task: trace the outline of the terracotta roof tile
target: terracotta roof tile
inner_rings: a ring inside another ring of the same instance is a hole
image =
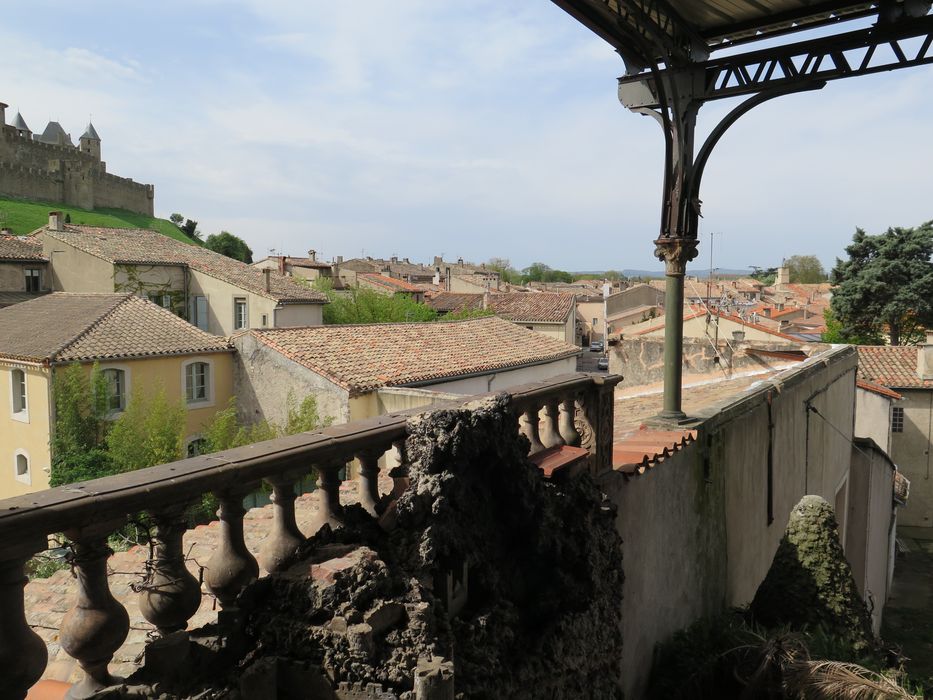
[[[227,339],[206,333],[150,301],[128,294],[87,294],[53,293],[0,310],[0,356],[22,360],[64,362],[226,351],[231,349]]]
[[[571,294],[566,294],[543,292],[527,292],[523,293],[489,293],[488,308],[501,318],[516,322],[561,323],[566,321],[575,304],[575,297]],[[427,303],[440,312],[483,309],[484,293],[465,293],[441,292],[432,296]]]
[[[904,399],[902,395],[885,387],[866,380],[859,379],[856,383],[858,387],[870,392],[878,394],[894,400],[899,400]]]
[[[669,431],[655,430],[643,426],[613,444],[613,469],[620,471],[629,476],[639,475],[657,466],[665,460],[684,448],[696,439],[697,430],[677,430]]]
[[[112,263],[123,264],[165,264],[185,266],[221,280],[255,294],[273,299],[280,303],[327,303],[325,295],[298,283],[291,278],[275,275],[270,276],[270,291],[265,291],[264,273],[260,269],[198,246],[178,241],[154,231],[142,229],[119,229],[84,226],[65,225],[63,230],[40,229],[44,234]]]
[[[520,327],[497,317],[451,322],[376,324],[254,330],[250,331],[258,340],[296,362],[326,377],[355,394],[362,394],[382,386],[403,386],[572,357],[580,353],[580,348]]]
[[[357,277],[362,278],[371,283],[385,288],[402,292],[419,292],[423,291],[419,287],[404,280],[394,278],[384,275],[376,273],[359,273]]]
[[[0,234],[0,260],[7,260],[47,262],[48,258],[43,253],[41,243],[33,238],[22,236]]]
[[[918,347],[914,346],[857,346],[859,359],[858,366],[859,379],[892,388],[933,388],[933,380],[922,380],[917,373]]]

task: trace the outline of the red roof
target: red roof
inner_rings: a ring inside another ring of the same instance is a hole
[[[899,400],[903,399],[903,396],[894,391],[882,386],[869,381],[859,379],[857,382],[857,386],[862,389],[867,391],[881,395],[894,400]]]
[[[376,273],[360,273],[358,276],[373,284],[403,292],[422,292],[423,290],[419,287],[404,280],[399,279]]]
[[[643,425],[636,431],[613,444],[613,469],[622,472],[628,476],[640,475],[656,466],[697,439],[697,430],[678,430],[664,431],[650,429]]]
[[[933,380],[922,380],[918,374],[917,369],[919,348],[915,346],[857,346],[859,358],[858,371],[859,379],[892,388],[933,388]]]

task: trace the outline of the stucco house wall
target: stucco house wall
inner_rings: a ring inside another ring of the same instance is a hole
[[[323,324],[323,304],[286,304],[280,306],[275,309],[275,328],[289,327],[317,326]]]
[[[575,371],[576,365],[576,356],[551,362],[513,369],[509,369],[473,377],[458,379],[430,384],[430,389],[434,391],[463,395],[470,395],[498,391],[510,387],[542,380],[562,374]]]
[[[26,287],[25,269],[39,269],[39,288],[42,292],[50,289],[50,282],[47,263],[43,262],[29,261],[16,262],[0,261],[0,291],[25,291]]]
[[[891,399],[873,392],[857,387],[856,394],[856,413],[855,436],[871,439],[886,452],[890,454],[891,448],[890,417],[892,403]]]
[[[933,390],[901,389],[894,389],[904,397],[903,401],[897,402],[896,406],[904,409],[903,432],[892,432],[890,456],[911,482],[910,500],[899,515],[899,523],[906,526],[933,527],[933,483],[931,479],[933,460],[931,441],[933,434]]]
[[[82,251],[68,244],[46,236],[43,231],[36,235],[42,243],[44,255],[51,261],[51,288],[56,291],[83,293],[114,293],[114,272],[112,264]]]
[[[50,413],[49,368],[33,364],[2,361],[0,365],[0,499],[21,495],[48,488],[51,463],[49,440],[50,432]],[[12,400],[12,373],[14,369],[22,370],[26,375],[27,415],[18,414],[14,419]],[[29,479],[17,479],[15,474],[16,456],[19,452],[27,455],[29,466]]]
[[[279,424],[284,424],[287,414],[286,400],[290,390],[298,403],[311,393],[316,397],[319,416],[332,418],[334,423],[345,423],[351,421],[349,392],[344,388],[260,343],[249,333],[235,336],[233,342],[237,350],[234,365],[234,389],[237,399],[238,415],[241,421],[253,423],[264,419]]]

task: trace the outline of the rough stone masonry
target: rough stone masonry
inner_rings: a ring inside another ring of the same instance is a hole
[[[527,457],[528,442],[516,432],[516,416],[505,394],[462,409],[434,411],[411,419],[406,447],[409,463],[408,485],[382,518],[395,524],[387,531],[357,505],[344,509],[344,526],[334,531],[326,526],[302,546],[289,569],[255,582],[239,597],[238,630],[221,643],[212,628],[193,633],[191,651],[173,681],[162,673],[155,687],[150,662],[111,698],[146,693],[167,698],[259,698],[288,697],[339,698],[495,698],[568,700],[582,698],[620,698],[622,565],[621,543],[614,526],[614,513],[587,474],[567,481],[548,481]]]

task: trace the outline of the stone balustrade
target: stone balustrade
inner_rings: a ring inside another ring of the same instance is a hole
[[[107,537],[137,514],[147,513],[155,525],[148,575],[138,595],[140,611],[162,637],[185,629],[201,603],[201,587],[185,566],[182,538],[187,526],[185,507],[212,493],[219,502],[220,543],[205,567],[204,585],[225,611],[234,611],[238,594],[259,575],[259,563],[243,542],[243,497],[264,482],[271,487],[274,518],[258,556],[267,572],[276,572],[305,539],[295,520],[295,483],[313,469],[318,476],[319,525],[341,525],[340,485],[350,462],[358,459],[360,505],[374,516],[381,514],[407,485],[405,446],[408,418],[419,409],[300,434],[0,501],[0,666],[7,698],[22,698],[44,672],[47,656],[45,645],[27,624],[24,612],[25,564],[30,557],[47,549],[48,536],[63,532],[72,543],[77,599],[61,626],[61,647],[78,661],[86,677],[70,691],[70,698],[84,698],[115,681],[107,667],[129,631],[127,611],[109,592]],[[529,456],[563,445],[582,447],[589,453],[589,470],[595,474],[611,468],[613,389],[621,377],[575,373],[515,388],[510,393],[520,430],[530,443]],[[381,497],[377,486],[381,465],[400,461],[390,473],[395,483],[391,493]],[[451,402],[450,407],[464,406],[480,397],[471,397],[462,404]]]

